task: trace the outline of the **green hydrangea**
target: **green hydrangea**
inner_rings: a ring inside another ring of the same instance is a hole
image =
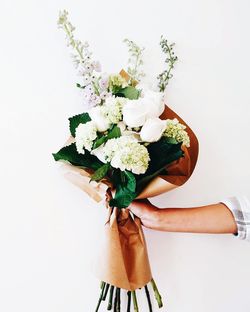
[[[108,98],[107,98],[103,106],[104,112],[110,124],[116,124],[120,121],[122,120],[122,111],[123,107],[127,100],[125,98],[117,97],[110,97]]]
[[[173,120],[169,119],[166,120],[166,128],[163,135],[167,137],[175,139],[178,143],[182,142],[186,147],[189,147],[190,145],[190,139],[188,134],[186,130],[186,126],[182,124],[177,120],[179,119],[174,118]]]
[[[118,168],[123,171],[128,170],[136,174],[142,174],[146,172],[150,159],[148,151],[146,147],[137,142],[137,140],[132,137],[128,136],[122,136],[122,137],[111,139],[106,143],[103,150],[105,155],[106,160],[111,163],[111,167]]]
[[[120,88],[124,88],[128,86],[128,84],[125,78],[123,77],[119,74],[115,75],[110,75],[109,78],[109,89],[111,92],[116,90]]]

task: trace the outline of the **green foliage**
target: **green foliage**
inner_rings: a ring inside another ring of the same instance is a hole
[[[114,198],[110,200],[110,206],[114,206],[118,208],[125,208],[129,206],[132,201],[136,198],[136,179],[134,174],[128,171],[120,171],[120,182],[116,181],[117,184],[115,184],[116,190],[115,196]]]
[[[112,127],[109,131],[107,135],[103,135],[95,141],[93,145],[93,149],[95,149],[102,145],[102,144],[106,142],[110,139],[115,138],[117,138],[121,136],[121,132],[119,127],[115,125],[115,126]]]
[[[87,151],[85,151],[85,154],[80,154],[77,152],[75,143],[71,143],[73,144],[66,146],[61,149],[56,153],[52,154],[55,160],[58,161],[65,161],[71,163],[72,165],[81,167],[85,168],[89,168],[95,170],[99,169],[103,164],[96,156],[92,155]]]
[[[108,164],[104,164],[103,166],[96,170],[94,174],[92,175],[91,180],[92,181],[99,181],[103,179],[107,174],[109,169],[110,169],[110,163],[106,163]]]
[[[140,91],[134,87],[130,86],[127,87],[119,89],[117,89],[115,93],[114,92],[115,96],[116,96],[128,98],[128,99],[133,100],[138,99],[140,95]]]
[[[163,137],[160,141],[153,143],[148,146],[148,149],[151,161],[150,161],[148,170],[145,174],[137,176],[137,192],[140,192],[143,187],[152,179],[157,176],[165,170],[167,165],[180,158],[183,157],[184,153],[181,148],[182,143],[169,143],[169,140],[167,138]]]
[[[84,89],[86,87],[81,85],[82,84],[76,83],[76,87],[81,88],[79,89]]]
[[[173,77],[172,73],[172,69],[173,69],[175,64],[178,59],[173,49],[175,44],[173,43],[169,44],[167,40],[162,36],[161,37],[160,45],[163,52],[166,56],[165,62],[167,66],[167,69],[162,72],[162,73],[158,75],[157,79],[159,80],[158,86],[160,91],[163,92],[168,84],[170,79]]]
[[[171,142],[168,138],[163,137],[162,139],[157,142],[151,144],[147,147],[148,149],[151,160],[149,164],[149,167],[146,173],[142,175],[135,175],[128,171],[121,171],[118,169],[113,169],[113,172],[111,176],[111,180],[116,190],[115,196],[110,202],[110,206],[115,206],[119,208],[124,208],[129,206],[130,204],[142,190],[146,185],[149,182],[155,177],[162,173],[166,174],[166,167],[167,165],[183,156],[183,152],[181,148],[181,143],[177,143],[174,141]]]
[[[171,137],[165,137],[165,142],[171,144],[178,144],[179,142],[175,139]]]
[[[72,117],[69,118],[70,127],[70,131],[72,136],[75,137],[75,131],[79,124],[84,123],[82,124],[86,123],[91,120],[91,119],[88,113],[81,113],[83,114],[76,115]]]

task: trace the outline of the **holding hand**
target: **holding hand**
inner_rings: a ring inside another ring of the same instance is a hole
[[[157,229],[157,225],[159,222],[159,213],[160,209],[151,204],[147,199],[142,199],[144,200],[137,200],[132,202],[128,209],[135,215],[139,218],[140,218],[143,225],[148,228],[153,229]]]
[[[147,200],[137,200],[132,202],[128,209],[134,214],[141,219],[143,225],[148,228],[162,231],[175,232],[207,233],[237,233],[237,225],[233,214],[229,208],[225,204],[221,203],[199,207],[191,208],[158,208],[153,205]]]

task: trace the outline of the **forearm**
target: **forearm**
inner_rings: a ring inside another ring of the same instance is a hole
[[[142,221],[144,225],[150,228],[162,231],[175,232],[209,233],[237,233],[237,226],[235,222],[234,218],[230,210],[223,204],[217,204],[200,207],[192,208],[172,208],[158,209],[156,208],[152,210],[152,214],[146,214],[142,217]]]

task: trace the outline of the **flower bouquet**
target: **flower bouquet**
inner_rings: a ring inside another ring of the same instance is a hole
[[[134,199],[152,197],[172,189],[185,183],[194,170],[198,154],[198,142],[193,132],[180,117],[165,105],[165,90],[169,80],[172,76],[172,70],[177,59],[173,50],[173,44],[169,44],[163,37],[160,42],[163,52],[167,55],[166,62],[167,68],[158,77],[158,82],[159,91],[154,91],[139,83],[144,74],[142,70],[142,59],[143,49],[132,41],[125,39],[130,54],[128,70],[115,74],[106,74],[101,71],[100,63],[93,59],[88,44],[75,39],[74,34],[75,29],[69,21],[67,11],[60,12],[58,23],[59,27],[65,31],[68,43],[74,51],[73,58],[81,78],[81,82],[76,85],[81,90],[85,112],[69,118],[69,125],[71,136],[66,145],[53,155],[55,160],[67,163],[71,172],[68,177],[98,202],[103,198],[101,188],[106,192],[106,204],[108,215],[105,225],[105,241],[101,257],[96,272],[101,281],[101,291],[96,310],[98,311],[101,303],[107,299],[107,310],[121,311],[121,290],[127,291],[128,297],[126,305],[126,311],[130,311],[133,302],[134,311],[139,311],[136,293],[137,290],[144,288],[150,312],[152,307],[148,283],[152,286],[159,308],[163,306],[161,297],[151,273],[145,240],[140,220],[126,209]],[[77,180],[75,173],[79,174],[83,179]]]

